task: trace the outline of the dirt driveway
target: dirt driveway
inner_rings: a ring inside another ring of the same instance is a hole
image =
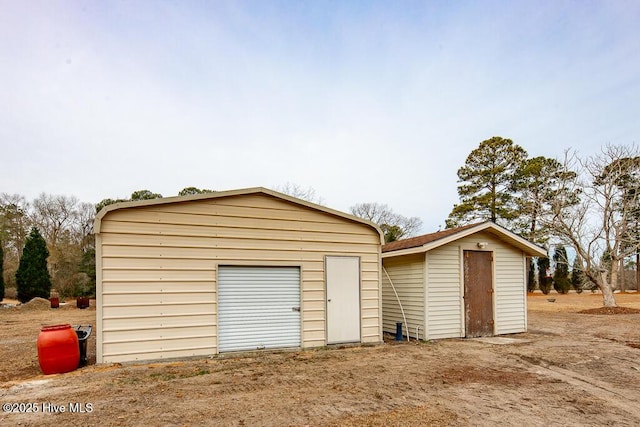
[[[424,343],[389,343],[379,346],[246,355],[242,357],[205,359],[140,365],[92,365],[67,374],[44,376],[39,373],[34,341],[42,324],[62,323],[83,324],[94,322],[95,311],[72,309],[0,309],[0,404],[24,403],[38,409],[38,413],[0,413],[0,425],[116,425],[182,426],[213,425],[252,426],[256,425],[291,426],[359,425],[380,426],[429,425],[500,425],[529,426],[640,425],[640,314],[608,315],[577,314],[578,310],[600,306],[599,295],[554,295],[555,303],[541,295],[529,296],[529,332],[498,339],[455,339]],[[620,305],[640,309],[640,294],[618,295]],[[89,339],[90,356],[95,360],[95,340]],[[64,406],[66,413],[53,413]]]

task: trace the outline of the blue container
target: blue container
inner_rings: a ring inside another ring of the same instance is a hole
[[[397,322],[396,325],[396,333],[395,340],[398,341],[402,341],[403,339],[402,322]]]

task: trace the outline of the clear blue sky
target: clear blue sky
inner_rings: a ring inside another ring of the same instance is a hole
[[[251,1],[36,1],[0,0],[0,192],[19,193],[31,200],[41,192],[70,195],[91,203],[107,197],[127,197],[133,190],[148,189],[169,197],[188,185],[222,190],[258,186],[274,187],[288,182],[314,188],[328,206],[344,211],[357,202],[373,201],[387,204],[401,214],[423,218],[425,233],[438,229],[457,200],[457,170],[480,141],[496,135],[512,139],[534,156],[560,157],[566,148],[575,148],[585,155],[596,153],[603,145],[640,143],[640,1]]]

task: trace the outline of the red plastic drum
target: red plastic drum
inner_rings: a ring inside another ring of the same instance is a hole
[[[37,345],[39,364],[43,373],[46,374],[63,373],[73,371],[79,367],[80,353],[77,334],[73,328],[68,323],[63,325],[47,326],[42,328],[37,339]]]

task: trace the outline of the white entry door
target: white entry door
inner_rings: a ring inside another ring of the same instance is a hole
[[[360,261],[359,257],[326,256],[325,260],[326,282],[327,344],[361,342],[361,334],[360,321],[361,317],[360,306]]]

